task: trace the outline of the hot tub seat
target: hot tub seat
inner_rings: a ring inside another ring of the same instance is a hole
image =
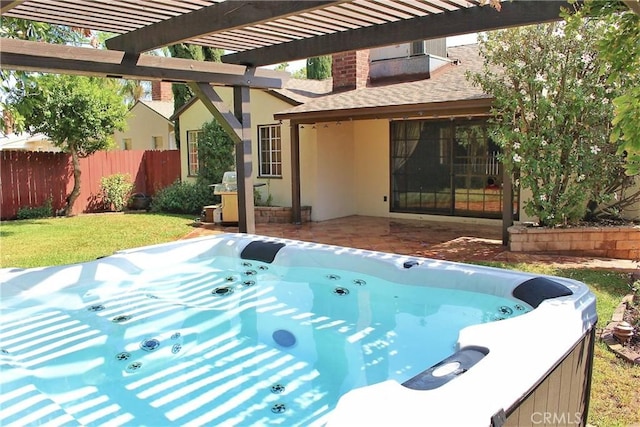
[[[517,286],[513,291],[513,296],[527,303],[536,309],[544,300],[573,295],[573,292],[565,286],[553,280],[543,277],[535,277],[524,282]]]

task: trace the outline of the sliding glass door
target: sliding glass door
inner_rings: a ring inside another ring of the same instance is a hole
[[[391,122],[391,211],[396,212],[421,213],[492,218],[502,218],[502,167],[498,160],[499,149],[488,136],[485,122],[468,120],[430,121],[407,120]]]

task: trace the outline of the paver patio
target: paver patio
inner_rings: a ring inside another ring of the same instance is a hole
[[[564,256],[549,254],[516,253],[508,251],[501,243],[501,224],[473,223],[397,219],[362,216],[351,216],[342,218],[318,222],[311,222],[298,225],[290,224],[256,224],[256,234],[266,236],[299,240],[348,247],[462,262],[489,261],[540,263],[557,265],[568,268],[591,268],[626,271],[632,271],[638,268],[638,263],[628,260]],[[186,237],[196,237],[225,232],[236,233],[239,227],[206,223],[202,223]]]

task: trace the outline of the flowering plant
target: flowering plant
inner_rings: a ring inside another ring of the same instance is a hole
[[[589,214],[594,215],[602,212],[619,213],[620,203],[626,196],[631,178],[624,176],[624,158],[617,153],[619,142],[610,140],[613,112],[612,101],[622,90],[616,82],[608,82],[606,76],[599,70],[606,70],[608,65],[598,54],[595,34],[605,31],[602,22],[585,20],[579,25],[566,26],[563,22],[510,29],[488,33],[480,39],[480,51],[484,58],[483,72],[466,76],[495,98],[492,110],[492,137],[501,148],[503,165],[517,178],[513,181],[532,195],[524,200],[523,208],[528,215],[537,217],[541,225],[553,226],[577,222]]]

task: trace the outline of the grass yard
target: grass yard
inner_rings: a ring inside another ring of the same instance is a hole
[[[89,261],[101,256],[109,255],[118,250],[172,241],[184,236],[193,230],[193,218],[187,216],[144,214],[106,214],[102,215],[84,215],[71,218],[59,218],[17,221],[0,223],[0,267],[33,267]],[[589,424],[600,427],[640,425],[640,368],[619,360],[599,339],[595,347],[595,358],[589,416]],[[557,269],[538,264],[507,264],[487,263],[492,266],[574,278],[588,284],[597,297],[598,326],[602,329],[611,318],[613,311],[623,297],[630,290],[628,275],[606,271]]]
[[[102,256],[108,256],[119,250],[173,241],[186,235],[192,230],[193,216],[139,213],[131,214],[114,213],[109,214],[82,215],[69,218],[54,218],[14,221],[4,221],[0,223],[0,267],[19,267],[24,268],[66,264],[89,261]]]

